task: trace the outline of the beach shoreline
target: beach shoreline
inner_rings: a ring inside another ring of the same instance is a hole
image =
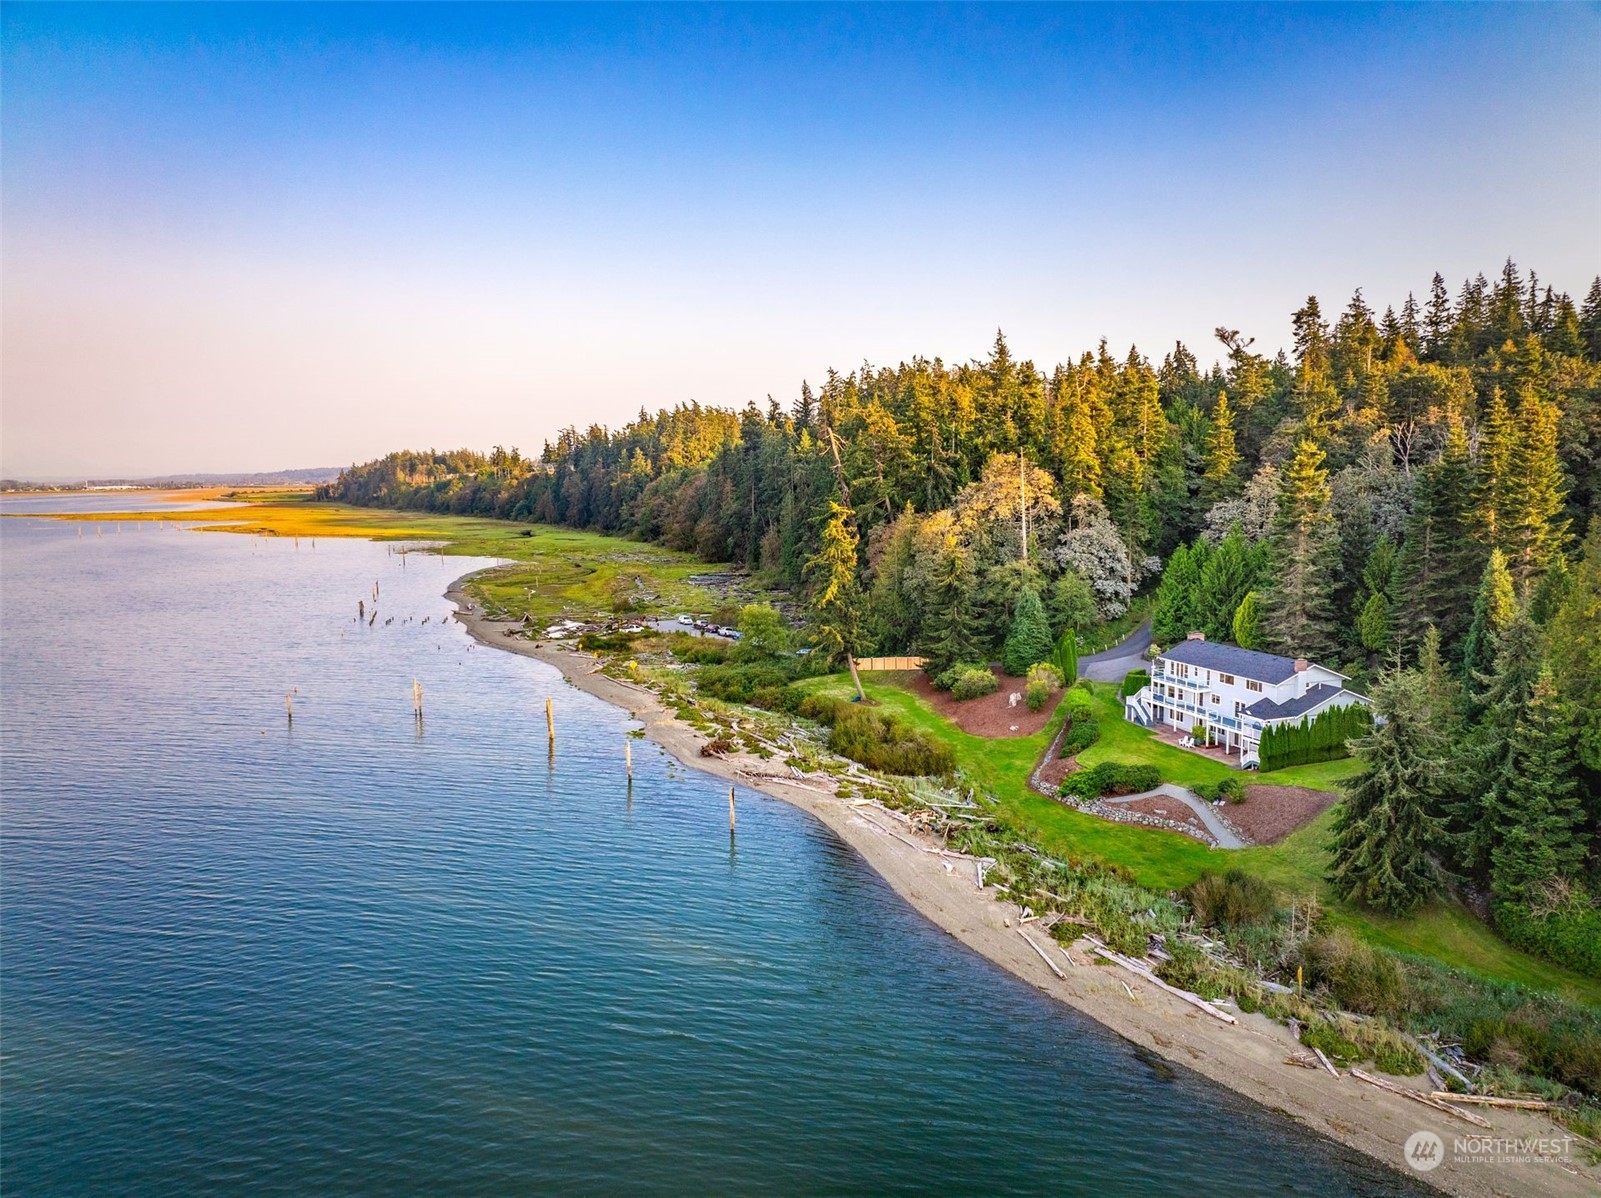
[[[840,798],[807,780],[785,778],[752,754],[702,757],[703,735],[670,712],[651,689],[601,674],[593,656],[505,635],[517,625],[484,617],[466,593],[471,574],[452,582],[446,593],[462,626],[478,643],[540,660],[558,670],[572,686],[630,713],[647,736],[684,765],[792,804],[825,824],[925,918],[995,964],[1120,1035],[1132,1044],[1197,1073],[1424,1184],[1464,1198],[1516,1195],[1561,1197],[1595,1193],[1601,1170],[1580,1163],[1576,1146],[1567,1163],[1487,1164],[1452,1160],[1453,1140],[1469,1136],[1563,1138],[1565,1130],[1536,1112],[1486,1111],[1494,1125],[1493,1133],[1343,1074],[1337,1078],[1285,1062],[1300,1046],[1287,1030],[1262,1015],[1231,1011],[1239,1022],[1229,1025],[1152,986],[1137,974],[1114,965],[1096,965],[1082,943],[1069,955],[1047,934],[1022,923],[1022,910],[981,888],[973,862],[934,843],[895,812],[866,800]],[[1444,1163],[1428,1173],[1406,1168],[1403,1149],[1409,1136],[1418,1131],[1432,1131],[1444,1141]]]

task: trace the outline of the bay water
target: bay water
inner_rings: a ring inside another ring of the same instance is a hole
[[[983,960],[920,918],[826,828],[781,802],[741,789],[737,840],[728,835],[725,786],[636,741],[632,792],[621,768],[630,715],[580,693],[544,664],[476,645],[447,617],[446,584],[485,562],[350,540],[292,541],[136,524],[89,526],[25,516],[0,519],[0,1180],[6,1194],[808,1194],[1381,1195],[1422,1193],[1408,1180],[1136,1048]],[[545,697],[555,699],[558,746],[546,753]],[[413,715],[412,679],[423,686],[424,719]]]

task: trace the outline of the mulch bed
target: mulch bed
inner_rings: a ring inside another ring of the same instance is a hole
[[[1203,833],[1210,842],[1211,836],[1204,823],[1186,804],[1167,796],[1152,796],[1132,801],[1107,804],[1122,810],[1131,811],[1185,825]]]
[[[1009,696],[1014,693],[1022,694],[1026,680],[1005,675],[998,667],[991,667],[999,683],[998,693],[969,700],[957,700],[948,692],[935,689],[927,675],[919,673],[912,680],[912,690],[928,702],[933,709],[969,734],[987,738],[1025,737],[1035,734],[1045,727],[1065,691],[1057,691],[1039,712],[1030,711],[1021,698],[1015,707],[1009,705]]]
[[[1253,783],[1245,786],[1246,803],[1227,805],[1223,812],[1226,819],[1255,844],[1275,843],[1309,822],[1340,799],[1336,794],[1304,787]]]
[[[1040,785],[1052,795],[1056,794],[1061,782],[1077,769],[1076,757],[1062,757],[1056,756],[1045,762],[1040,768],[1038,777]]]

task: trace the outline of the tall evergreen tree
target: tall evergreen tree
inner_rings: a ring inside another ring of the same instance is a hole
[[[1428,626],[1437,628],[1447,659],[1460,661],[1462,639],[1470,619],[1474,588],[1482,570],[1482,551],[1472,537],[1471,528],[1474,482],[1465,430],[1453,421],[1442,457],[1424,471],[1416,483],[1415,500],[1408,520],[1403,547],[1397,561],[1393,594],[1396,601],[1396,629],[1402,645],[1417,646]]]
[[[1601,773],[1601,521],[1593,521],[1579,560],[1573,570],[1564,599],[1548,625],[1547,640],[1554,679],[1561,695],[1572,704],[1577,727],[1577,751],[1580,762],[1591,772]],[[1601,793],[1596,798],[1601,806]]]
[[[1589,837],[1574,771],[1574,729],[1571,709],[1559,698],[1549,670],[1542,670],[1534,683],[1527,708],[1518,720],[1510,742],[1504,774],[1497,781],[1494,798],[1501,836],[1490,847],[1492,887],[1501,902],[1526,902],[1540,885],[1556,878],[1577,879],[1585,862]]]
[[[1503,840],[1515,815],[1503,800],[1512,765],[1514,734],[1543,667],[1540,633],[1523,609],[1519,611],[1501,635],[1493,673],[1479,675],[1469,685],[1479,685],[1469,715],[1478,716],[1470,752],[1472,774],[1459,801],[1452,805],[1450,816],[1462,868],[1477,877],[1487,879],[1493,847]]]
[[[1328,474],[1323,465],[1326,454],[1309,438],[1302,438],[1284,475],[1272,555],[1273,582],[1264,605],[1264,631],[1270,645],[1280,652],[1313,658],[1331,651],[1333,614],[1329,596],[1331,553]]]
[[[1213,410],[1207,433],[1204,477],[1209,485],[1209,497],[1214,500],[1224,498],[1233,493],[1236,481],[1235,473],[1239,458],[1237,450],[1232,416],[1226,391],[1220,392]]]
[[[1232,630],[1234,643],[1243,648],[1260,648],[1262,639],[1260,615],[1260,605],[1257,593],[1253,590],[1244,596],[1234,614],[1232,622]]]
[[[1054,646],[1043,605],[1037,593],[1031,589],[1025,589],[1019,596],[1015,609],[1012,625],[1002,650],[1002,665],[1006,672],[1015,677],[1024,677],[1031,665],[1050,659]]]
[[[1547,568],[1554,556],[1561,552],[1569,521],[1562,516],[1565,487],[1558,455],[1557,432],[1559,413],[1557,407],[1525,392],[1515,421],[1517,430],[1510,449],[1501,499],[1499,542],[1505,550],[1511,574],[1522,592]]]
[[[1512,621],[1517,610],[1513,581],[1500,549],[1493,548],[1481,580],[1473,611],[1473,617],[1464,643],[1463,658],[1463,676],[1471,680],[1477,673],[1487,673],[1493,663],[1501,634]]]
[[[1392,915],[1405,916],[1438,891],[1441,877],[1431,854],[1441,836],[1440,821],[1430,813],[1439,806],[1448,748],[1433,729],[1423,689],[1415,673],[1397,671],[1381,680],[1371,696],[1377,721],[1372,731],[1351,745],[1365,771],[1344,786],[1346,797],[1335,818],[1329,881],[1341,896]]]
[[[936,675],[958,663],[983,661],[983,650],[974,633],[975,625],[973,600],[976,583],[967,552],[963,548],[953,545],[937,555],[930,569],[928,594],[925,603],[925,619],[919,645],[926,660],[928,673]]]
[[[1232,637],[1234,615],[1245,596],[1257,584],[1260,572],[1261,552],[1248,544],[1237,528],[1232,530],[1209,556],[1200,571],[1194,603],[1195,627],[1212,640],[1227,641]]]

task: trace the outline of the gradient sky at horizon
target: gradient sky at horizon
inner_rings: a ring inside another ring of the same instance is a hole
[[[1601,265],[1601,10],[1592,5],[922,7],[5,5],[0,93],[0,474],[30,478],[256,470],[348,463],[398,448],[516,445],[532,453],[563,424],[622,423],[642,407],[793,399],[803,378],[919,355],[979,359],[1002,327],[1015,353],[1046,367],[1108,339],[1119,356],[1133,343],[1157,360],[1179,339],[1210,364],[1217,324],[1243,329],[1271,351],[1288,342],[1289,313],[1314,292],[1332,319],[1357,286],[1380,311],[1443,272],[1451,288],[1508,257],[1579,299]]]

